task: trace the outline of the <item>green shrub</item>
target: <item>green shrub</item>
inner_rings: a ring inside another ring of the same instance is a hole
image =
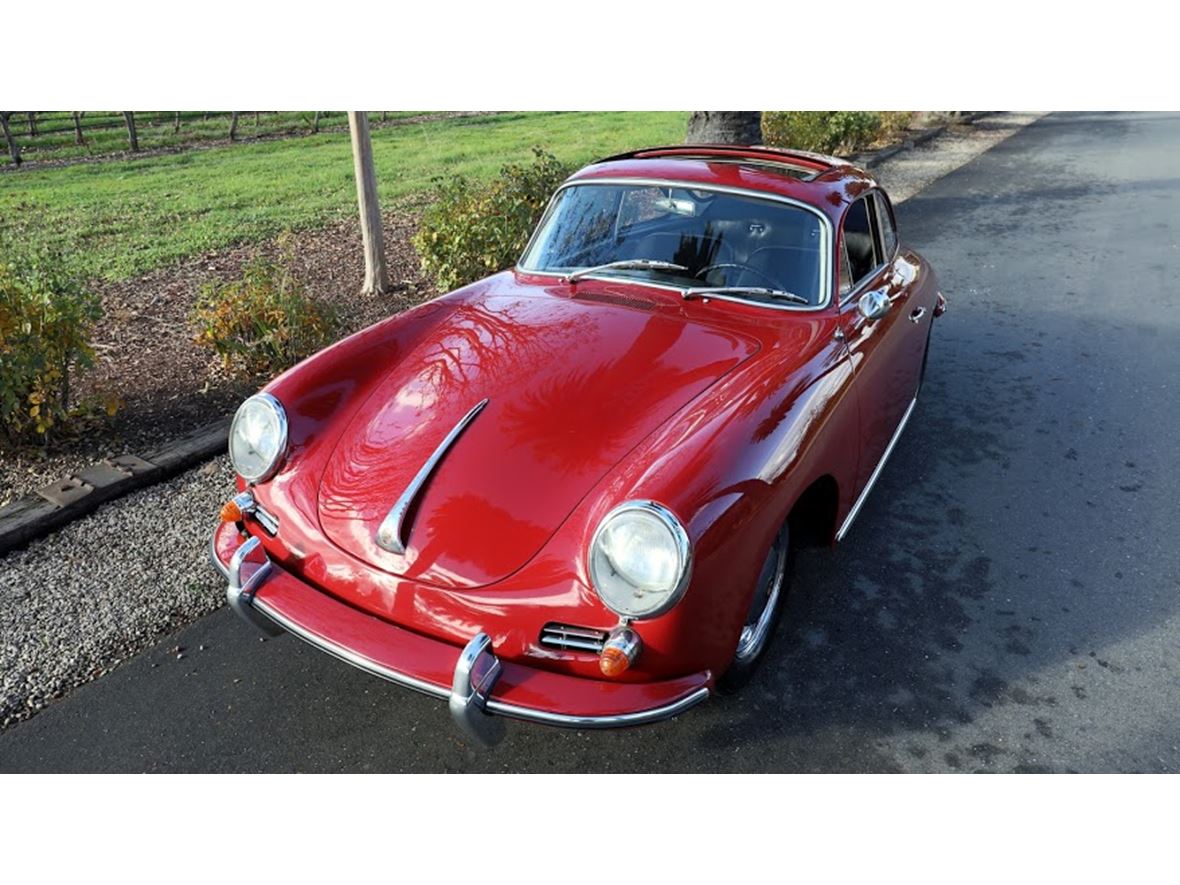
[[[261,375],[273,375],[321,349],[333,341],[339,325],[339,316],[331,306],[309,297],[290,271],[290,252],[285,245],[283,257],[279,261],[259,258],[247,264],[240,279],[224,284],[209,284],[203,288],[192,317],[197,328],[196,343],[215,350],[228,374],[243,379],[252,379]]]
[[[535,160],[529,165],[517,164],[505,166],[499,178],[485,186],[475,186],[461,176],[438,182],[438,199],[425,213],[413,241],[424,270],[442,289],[449,290],[512,266],[519,257],[555,189],[562,183],[572,170],[541,149],[534,148]]]
[[[877,140],[882,141],[892,140],[906,130],[917,116],[916,112],[910,111],[883,111],[878,114],[880,121],[880,129],[877,135]]]
[[[864,111],[777,111],[762,113],[763,138],[767,144],[832,154],[852,152],[871,144],[881,131],[882,120],[878,113]]]
[[[7,442],[16,443],[38,436],[43,441],[78,417],[94,412],[94,403],[71,403],[71,378],[76,371],[92,364],[91,334],[101,314],[100,297],[85,290],[61,255],[48,250],[30,253],[16,251],[0,243],[0,427]],[[113,402],[108,408],[112,415],[115,407]]]

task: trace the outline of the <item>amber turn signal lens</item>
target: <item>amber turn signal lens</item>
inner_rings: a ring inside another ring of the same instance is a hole
[[[222,522],[240,522],[242,519],[242,512],[240,507],[235,500],[230,500],[224,504],[220,511],[220,518]]]
[[[600,670],[605,676],[614,677],[622,674],[630,665],[630,661],[624,652],[616,648],[604,648],[600,658]]]
[[[617,677],[626,671],[637,659],[642,648],[642,644],[637,633],[629,628],[621,625],[611,633],[603,647],[600,657],[600,670],[606,677]]]

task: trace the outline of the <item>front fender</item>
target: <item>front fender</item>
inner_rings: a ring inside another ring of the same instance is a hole
[[[761,566],[779,530],[804,492],[823,477],[830,477],[842,498],[853,489],[859,454],[857,406],[852,367],[833,320],[815,320],[810,355],[799,363],[771,347],[693,402],[633,452],[627,462],[606,479],[581,512],[579,528],[586,542],[603,515],[624,499],[653,499],[672,509],[685,525],[694,549],[693,578],[682,602],[665,616],[637,626],[646,643],[659,645],[668,660],[681,661],[686,670],[705,669],[721,673],[731,660]]]

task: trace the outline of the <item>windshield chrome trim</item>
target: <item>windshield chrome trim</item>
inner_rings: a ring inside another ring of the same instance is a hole
[[[724,293],[705,293],[707,294],[694,295],[690,298],[686,297],[685,300],[696,300],[704,302],[715,300],[773,309],[811,310],[816,308],[786,301],[764,302],[742,297],[736,294]]]
[[[519,273],[558,279],[566,277],[569,273],[524,268],[521,263],[533,248],[536,239],[554,210],[561,193],[570,187],[581,186],[618,186],[625,185],[667,187],[722,193],[782,203],[810,212],[820,220],[823,236],[820,244],[821,300],[817,305],[773,304],[753,299],[718,298],[722,300],[775,310],[805,313],[827,309],[832,303],[834,273],[832,265],[834,230],[830,220],[822,211],[805,202],[782,195],[744,188],[681,180],[633,177],[602,178],[567,180],[556,190],[514,268]],[[658,289],[682,293],[686,287],[615,275],[601,276],[592,274],[578,279],[602,279],[636,283]]]
[[[393,506],[379,527],[376,536],[377,545],[388,551],[400,555],[405,555],[409,527],[406,523],[406,517],[412,505],[442,459],[464,430],[490,401],[485,398],[469,411],[451,430],[423,465]]]

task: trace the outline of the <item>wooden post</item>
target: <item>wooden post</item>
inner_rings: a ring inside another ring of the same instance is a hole
[[[230,140],[232,141],[236,140],[236,133],[239,113],[235,111],[236,112],[231,112],[231,117],[229,135]]]
[[[124,111],[123,113],[128,131],[130,146],[132,152],[138,152],[139,148],[137,136],[136,126],[134,118],[134,112]]]
[[[318,133],[319,129],[319,121],[321,113],[320,111],[316,111],[313,118],[312,133]],[[366,133],[367,131],[367,121],[366,123]],[[350,119],[350,127],[351,125],[351,117]]]
[[[76,144],[80,145],[84,144],[84,140],[81,127],[81,117],[84,112],[72,111],[75,133],[75,138]]]
[[[31,111],[27,112],[28,122],[28,128],[30,137],[37,137],[36,118],[36,113]]]
[[[176,111],[174,114],[174,134],[177,134],[179,131],[181,123],[181,119],[180,112]]]
[[[16,143],[12,135],[9,124],[9,120],[12,112],[0,112],[0,124],[14,165],[19,166],[22,161],[19,148]]]
[[[362,294],[383,294],[389,290],[389,281],[385,261],[382,226],[372,152],[367,113],[349,111],[348,116],[352,145],[365,263],[365,278],[362,289]]]

